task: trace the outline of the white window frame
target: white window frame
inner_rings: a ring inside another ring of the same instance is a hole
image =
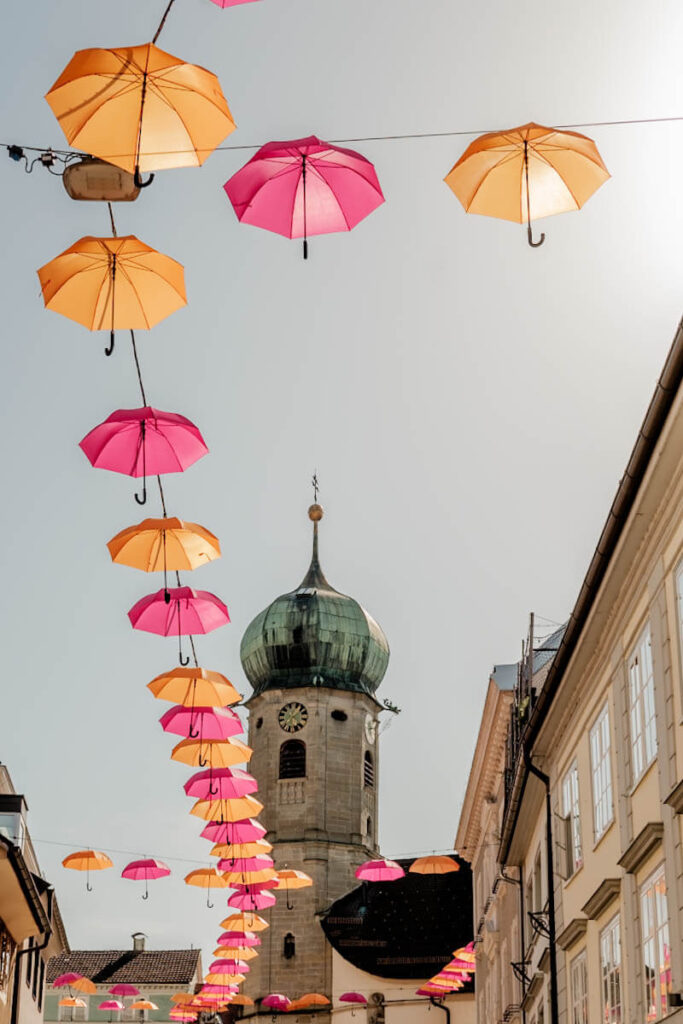
[[[588,980],[586,951],[582,950],[570,963],[571,988],[571,1024],[588,1024]]]
[[[605,927],[600,934],[599,949],[600,947],[602,1024],[621,1024],[623,1017],[623,1007],[621,985],[621,952],[620,917],[618,913]]]
[[[631,745],[631,763],[632,785],[636,785],[656,758],[657,754],[657,743],[651,632],[649,622],[636,642],[628,659],[628,688],[629,722]]]
[[[596,844],[611,825],[614,819],[611,760],[611,742],[609,712],[609,706],[606,702],[591,728],[589,736],[592,782],[594,839]]]
[[[579,792],[578,762],[574,760],[563,777],[562,784],[562,815],[567,824],[566,835],[567,848],[566,857],[567,877],[571,877],[583,865],[583,856],[581,834]]]
[[[641,958],[645,988],[646,1022],[661,1020],[669,1011],[669,1002],[668,995],[671,990],[671,951],[669,939],[667,896],[664,864],[661,864],[640,887]],[[657,966],[648,971],[648,962]]]

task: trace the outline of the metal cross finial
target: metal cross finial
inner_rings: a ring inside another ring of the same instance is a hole
[[[318,499],[319,483],[317,475],[317,471],[315,471],[312,477],[311,481],[314,491],[314,502],[317,503]]]

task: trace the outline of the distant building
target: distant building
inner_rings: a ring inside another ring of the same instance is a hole
[[[38,1024],[42,1018],[47,959],[68,949],[68,942],[53,888],[42,876],[26,824],[27,806],[24,796],[16,793],[8,769],[0,764],[0,1024]]]
[[[171,996],[178,991],[192,992],[202,980],[201,953],[195,949],[147,950],[143,933],[134,933],[132,949],[124,950],[76,950],[53,958],[48,965],[48,989],[46,994],[44,1021],[109,1022],[110,1018],[115,1022],[169,1021],[169,1012],[172,1007]],[[87,1004],[82,1008],[58,1007],[59,1000],[67,993],[66,989],[55,990],[52,986],[54,979],[68,971],[83,975],[97,986],[96,993],[89,996],[81,992],[74,993]],[[108,989],[118,984],[132,984],[140,990],[140,996],[111,996]],[[117,999],[124,1004],[124,1010],[112,1013],[98,1010],[98,1004],[109,999]],[[129,1010],[130,1004],[143,997],[157,1005],[159,1010],[151,1011]]]
[[[489,691],[456,844],[473,862],[478,946],[478,1020],[483,1024],[526,1019],[527,1024],[619,1024],[625,1022],[683,1021],[683,324],[677,333],[568,624],[543,672],[538,672],[533,645],[506,691]],[[493,777],[480,787],[476,766],[482,762]]]
[[[243,990],[256,1001],[275,991],[293,999],[314,991],[330,999],[335,1019],[345,1012],[348,1019],[354,1007],[338,1000],[343,991],[356,990],[372,1001],[362,1019],[372,1024],[435,1022],[435,1008],[414,993],[421,983],[449,962],[453,949],[470,941],[470,888],[464,872],[442,879],[410,877],[391,884],[359,886],[354,872],[361,863],[380,856],[378,844],[379,721],[386,709],[375,695],[389,665],[389,644],[379,625],[357,601],[332,587],[323,573],[318,553],[318,529],[323,509],[315,503],[308,512],[314,526],[311,564],[298,587],[274,599],[248,626],[241,643],[242,666],[254,692],[246,702],[249,712],[249,744],[254,750],[251,767],[259,782],[262,816],[277,868],[298,868],[312,877],[314,886],[293,891],[289,902],[282,892],[274,907],[260,911],[271,925],[263,934],[259,958],[252,961]],[[475,1010],[472,988],[449,997],[448,1006],[456,1011],[454,1024],[471,1024]],[[416,917],[399,925],[401,899],[409,894]],[[329,1012],[315,1013],[319,1024],[331,1021]]]

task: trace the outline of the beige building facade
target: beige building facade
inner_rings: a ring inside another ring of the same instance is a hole
[[[517,906],[499,914],[495,929],[478,934],[478,1021],[525,1019],[530,1024],[614,1024],[683,1019],[683,595],[683,331],[679,328],[578,598],[556,650],[542,672],[535,672],[538,650],[521,664],[511,692],[506,727],[485,710],[477,747],[493,759],[497,780],[489,817],[475,798],[476,784],[471,777],[456,842],[473,859],[475,906],[496,900],[502,874],[518,879],[504,889],[517,897]],[[488,1001],[483,976],[507,978],[513,970],[513,1003]],[[476,838],[486,827],[496,863],[488,865]]]

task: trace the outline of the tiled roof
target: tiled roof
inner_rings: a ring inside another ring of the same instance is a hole
[[[139,951],[129,950],[78,950],[52,958],[48,963],[47,978],[48,985],[62,973],[73,972],[83,975],[97,984],[112,983],[180,985],[190,984],[200,967],[200,951],[196,949],[150,950]]]

